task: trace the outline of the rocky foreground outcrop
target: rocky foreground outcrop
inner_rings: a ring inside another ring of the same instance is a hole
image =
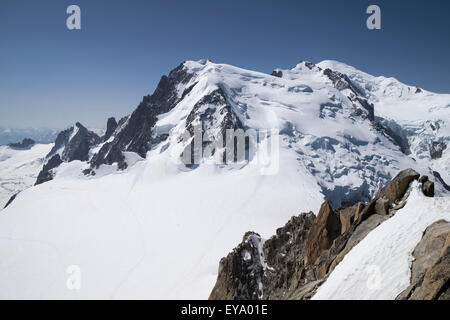
[[[450,222],[441,220],[430,225],[424,233],[423,237],[416,247],[413,253],[414,260],[411,269],[411,285],[396,298],[400,300],[450,300]]]
[[[409,168],[400,172],[384,189],[380,189],[369,203],[359,203],[349,206],[333,209],[328,201],[324,202],[316,216],[311,212],[294,217],[283,227],[277,230],[276,235],[265,241],[256,233],[250,232],[245,235],[242,242],[226,257],[221,260],[216,284],[210,295],[209,299],[310,299],[320,286],[350,250],[380,224],[391,217],[405,205],[411,189],[409,187],[412,181],[419,180],[426,196],[434,196],[434,184],[426,177]],[[415,261],[412,267],[412,275],[411,286],[400,295],[399,299],[449,299],[450,250],[449,224],[441,221],[429,227],[414,253]]]

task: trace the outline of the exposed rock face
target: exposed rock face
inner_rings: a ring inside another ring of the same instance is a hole
[[[107,128],[105,134],[102,139],[104,143],[105,142],[112,136],[112,135],[118,126],[118,125],[115,118],[113,117],[112,117],[107,120]]]
[[[404,195],[410,184],[414,180],[418,180],[421,175],[412,169],[407,169],[400,172],[385,188],[378,191],[374,197],[361,212],[357,214],[356,223],[358,224],[365,220],[370,216],[374,214],[383,215],[387,215],[392,214],[391,210],[399,210],[405,203]]]
[[[333,271],[336,266],[342,261],[347,253],[356,245],[362,240],[373,230],[383,222],[389,218],[389,217],[385,215],[373,214],[365,220],[359,224],[353,224],[348,231],[344,233],[339,239],[339,241],[335,241],[332,248],[331,248],[325,261],[325,269],[318,269],[323,274],[328,274]]]
[[[281,70],[275,70],[270,74],[273,76],[277,77],[282,78],[283,74]]]
[[[341,228],[339,218],[337,214],[332,209],[329,202],[325,201],[322,205],[310,231],[309,231],[306,243],[306,253],[308,265],[313,265],[323,251],[330,248],[333,242],[340,234]]]
[[[89,157],[89,149],[100,142],[100,137],[93,132],[88,130],[81,124],[78,121],[74,126],[59,133],[56,140],[55,145],[46,157],[49,158],[61,151],[60,155],[62,162],[70,162],[75,160],[86,161]]]
[[[428,227],[413,253],[414,260],[411,269],[411,285],[396,298],[404,300],[430,300],[441,299],[450,300],[450,223],[441,219]]]
[[[357,85],[345,74],[329,69],[325,69],[323,72],[332,82],[335,88],[341,91],[349,89],[351,91],[348,97],[349,100],[352,101],[355,109],[354,115],[370,120],[374,128],[395,144],[399,146],[402,152],[407,155],[411,154],[410,146],[407,137],[398,132],[395,128],[400,129],[401,132],[401,127],[396,123],[379,117],[375,117],[375,105],[369,102],[365,93],[365,89]],[[437,154],[439,156],[439,150]]]
[[[423,185],[423,192],[426,196],[430,197],[434,197],[435,192],[434,191],[434,183],[430,181],[426,181]]]
[[[188,141],[186,147],[191,149],[191,157],[190,161],[185,161],[186,165],[195,164],[194,157],[202,157],[202,153],[207,153],[207,156],[215,154],[216,150],[224,147],[233,148],[232,153],[223,155],[224,162],[232,162],[237,160],[234,139],[228,142],[226,132],[229,128],[234,131],[238,129],[244,129],[242,123],[238,117],[233,111],[231,106],[227,101],[226,96],[222,89],[218,88],[198,101],[194,106],[192,110],[186,119],[186,133],[188,133],[188,137],[194,137],[197,129],[203,135],[207,136],[208,144],[204,140],[202,145],[195,146],[194,141]],[[229,142],[233,145],[228,145]],[[232,157],[234,159],[227,159]]]
[[[320,72],[321,70],[321,68],[317,66],[315,66],[317,65],[313,63],[308,61],[302,61],[300,62],[304,62],[305,66],[309,68],[310,70],[314,70],[312,69],[317,68]]]
[[[19,193],[17,193],[13,195],[8,201],[4,207],[5,208],[7,208],[16,198]]]
[[[34,147],[35,142],[34,140],[27,138],[26,138],[21,141],[23,142],[16,143],[12,143],[8,144],[8,147],[15,149],[24,150],[30,149],[33,145]]]
[[[442,157],[443,152],[447,147],[446,143],[444,142],[439,142],[435,141],[432,143],[432,147],[430,151],[431,155],[430,153],[432,159],[438,159]]]
[[[393,204],[396,200],[401,198],[404,194],[412,181],[419,179],[420,175],[419,173],[412,169],[407,169],[400,172],[388,185],[384,190],[383,195],[389,200],[389,204]]]
[[[51,171],[57,167],[63,162],[70,162],[75,160],[86,161],[89,159],[89,150],[101,141],[101,138],[93,132],[88,130],[84,126],[77,122],[75,126],[65,130],[59,133],[54,146],[46,157],[47,160],[37,178],[35,185],[43,183],[53,179],[53,175]]]
[[[447,191],[450,191],[450,185],[449,185],[444,181],[439,172],[435,171],[433,171],[433,173],[434,177],[438,180]]]
[[[312,297],[320,286],[350,250],[362,240],[373,230],[383,222],[391,217],[405,205],[410,191],[409,185],[414,180],[419,179],[420,175],[411,168],[400,172],[384,189],[380,189],[373,199],[367,204],[361,203],[333,210],[328,201],[324,202],[316,218],[313,213],[305,213],[297,217],[293,217],[283,228],[278,229],[276,235],[263,243],[263,255],[255,251],[251,256],[251,266],[255,260],[264,268],[257,273],[258,279],[262,279],[262,295],[257,299],[308,299]],[[242,269],[242,251],[244,247],[249,253],[248,241],[244,236],[244,242],[225,258],[222,259],[217,281],[210,299],[244,299],[257,297],[254,289],[250,295],[238,289],[242,288],[254,288],[255,280],[251,280],[246,286],[242,279],[248,278],[247,273],[255,268]],[[430,297],[444,297],[448,290],[448,262],[450,238],[446,238],[448,243],[446,248],[440,251],[439,264],[434,264],[425,278]],[[420,177],[423,184],[428,181],[427,177]],[[232,279],[240,279],[238,283],[234,283]]]
[[[37,178],[35,185],[38,185],[45,182],[49,181],[53,179],[53,174],[51,170],[58,167],[63,161],[61,159],[59,154],[55,154],[57,155],[52,156],[48,162],[44,165]]]
[[[388,126],[384,125],[380,120],[375,117],[375,107],[373,103],[369,103],[365,96],[364,89],[360,88],[352,82],[348,76],[339,72],[329,69],[325,69],[323,72],[332,82],[335,88],[342,91],[347,89],[351,91],[348,97],[351,102],[352,100],[355,110],[354,115],[370,120],[374,128],[400,147],[403,153],[408,154],[410,153],[409,147],[407,139],[404,139]]]
[[[120,170],[127,168],[123,151],[127,151],[134,152],[145,158],[148,151],[155,145],[167,139],[167,135],[157,135],[152,130],[157,120],[158,115],[169,112],[193,87],[187,88],[181,97],[178,96],[177,86],[181,84],[187,84],[193,75],[188,73],[182,64],[170,72],[168,76],[163,76],[154,92],[151,96],[145,96],[135,111],[128,117],[120,121],[117,131],[113,136],[113,140],[104,144],[96,155],[91,159],[91,168],[97,168],[102,164],[110,164],[117,163]]]
[[[346,207],[342,209],[338,212],[340,220],[341,226],[341,233],[345,233],[346,231],[350,229],[351,226],[358,217],[360,212],[364,209],[365,205],[364,203],[360,202],[353,206],[347,207]]]
[[[244,300],[256,300],[261,299],[263,295],[262,288],[262,281],[264,266],[264,258],[262,250],[262,240],[258,233],[249,232],[244,235],[242,243],[237,247],[225,258],[220,261],[219,272],[219,278],[211,294],[209,299]]]
[[[332,82],[334,86],[336,89],[341,91],[346,89],[350,89],[355,95],[359,96],[363,96],[363,94],[352,82],[348,77],[348,76],[339,72],[331,70],[332,69],[325,69],[323,72]]]
[[[423,184],[422,185],[422,190],[424,194],[425,195],[429,197],[434,197],[434,182],[429,181],[429,180],[428,176],[424,175],[419,178],[419,183]]]
[[[264,243],[264,256],[266,260],[266,268],[263,281],[265,299],[289,299],[310,296],[311,290],[315,289],[315,285],[305,289],[305,285],[315,282],[315,278],[309,266],[305,263],[306,251],[306,238],[315,218],[314,213],[310,212],[291,218],[289,222],[283,227],[278,229],[275,236],[272,237]]]
[[[277,234],[263,243],[259,235],[252,232],[247,233],[244,237],[242,243],[237,247],[225,258],[220,261],[218,279],[211,294],[210,299],[284,299],[291,299],[297,297],[310,297],[316,286],[310,284],[318,284],[310,268],[305,262],[306,246],[305,248],[306,238],[315,218],[314,214],[310,212],[294,217],[283,227],[277,230]],[[250,283],[245,283],[244,279],[250,279]],[[256,286],[257,282],[261,284],[261,288]]]

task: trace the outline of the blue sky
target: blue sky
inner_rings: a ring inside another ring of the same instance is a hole
[[[450,93],[450,4],[449,0],[417,1],[316,0],[312,1],[226,0],[177,0],[114,0],[53,0],[0,0],[0,126],[63,128],[77,121],[91,127],[103,127],[108,116],[120,117],[132,112],[144,95],[152,92],[162,74],[166,74],[184,60],[196,60],[205,58],[263,72],[270,72],[276,67],[286,68],[294,66],[300,59],[316,62],[326,59],[336,59],[375,75],[393,76],[403,82],[437,92]],[[366,7],[371,4],[378,4],[382,11],[382,30],[371,31],[366,28]],[[82,31],[69,31],[66,27],[66,8],[73,3],[81,7]]]

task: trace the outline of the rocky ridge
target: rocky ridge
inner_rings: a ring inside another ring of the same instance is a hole
[[[433,183],[413,170],[408,169],[400,172],[385,188],[381,188],[369,203],[358,203],[354,205],[333,209],[328,201],[324,202],[316,216],[311,212],[294,217],[283,227],[277,230],[276,235],[265,241],[257,234],[253,232],[245,234],[243,241],[226,257],[221,260],[217,281],[209,299],[310,299],[328,276],[351,249],[380,224],[391,217],[406,204],[409,194],[409,186],[413,180],[419,180],[425,195],[432,197]],[[412,285],[398,297],[404,299],[417,298],[426,299],[447,298],[449,277],[448,266],[448,249],[449,242],[448,224],[440,221],[438,232],[434,232],[431,225],[415,252],[416,261],[413,267]],[[248,238],[251,235],[262,249],[258,251],[248,250]],[[241,266],[245,265],[254,265],[263,266],[256,275]],[[259,292],[258,295],[242,295],[239,288],[250,288],[250,292]],[[421,256],[426,263],[416,257]],[[242,251],[246,252],[244,261]]]
[[[397,298],[399,300],[450,300],[450,224],[448,221],[440,220],[429,226],[425,231],[421,240],[416,247],[413,253],[414,260],[411,267],[411,285],[400,294]]]
[[[85,175],[94,175],[101,165],[116,165],[119,170],[124,170],[129,166],[125,154],[129,152],[136,153],[141,158],[146,158],[148,152],[163,144],[167,147],[174,144],[171,140],[171,130],[174,125],[157,127],[157,123],[162,117],[166,117],[175,107],[187,102],[194,91],[198,98],[192,99],[192,105],[183,106],[189,111],[181,119],[184,124],[184,132],[192,136],[198,127],[202,133],[209,133],[209,142],[204,142],[200,149],[190,141],[186,141],[181,150],[192,152],[192,158],[201,153],[207,157],[214,154],[218,149],[216,145],[219,136],[224,136],[226,129],[254,129],[247,125],[248,115],[245,111],[250,106],[235,100],[235,95],[247,95],[234,88],[229,88],[222,82],[215,83],[216,90],[201,90],[205,77],[215,79],[216,75],[212,73],[203,74],[204,70],[215,69],[219,70],[224,67],[207,61],[194,62],[190,61],[181,64],[170,72],[167,76],[162,76],[153,94],[145,96],[134,111],[117,122],[115,118],[108,118],[105,134],[101,137],[86,129],[78,123],[73,127],[63,131],[57,137],[54,149],[47,157],[36,183],[40,184],[53,178],[53,171],[62,163],[77,160],[88,163],[82,170]],[[348,104],[354,107],[348,116],[353,125],[369,124],[369,130],[377,130],[376,139],[372,141],[349,134],[345,134],[341,137],[313,135],[302,133],[289,122],[279,131],[285,138],[290,140],[291,147],[299,154],[299,160],[313,176],[319,176],[318,182],[326,199],[334,206],[353,205],[359,200],[368,201],[379,186],[385,184],[393,176],[385,170],[376,173],[375,169],[397,159],[388,159],[378,154],[361,154],[360,147],[371,153],[373,148],[386,145],[383,138],[387,139],[407,155],[409,148],[408,141],[383,120],[375,116],[375,105],[370,100],[368,90],[344,72],[334,70],[329,67],[323,68],[311,62],[303,61],[290,71],[277,69],[271,74],[275,77],[296,80],[311,77],[311,81],[322,83],[339,91],[341,96],[334,93],[330,101],[320,105],[320,119],[334,119],[342,113]],[[287,90],[301,93],[306,96],[316,92],[308,85],[298,85]],[[341,158],[337,163],[332,165],[323,159],[335,157],[337,153],[346,153],[350,155],[349,159]],[[433,146],[433,157],[437,158],[446,150],[442,141]],[[351,186],[341,184],[344,176],[353,176],[359,183]],[[440,189],[445,188],[445,180],[436,178]],[[255,78],[254,83],[267,87],[267,80],[261,81]],[[176,143],[182,143],[182,133],[179,132]],[[277,83],[272,83],[272,88],[286,87]],[[192,161],[184,164],[193,169]],[[248,77],[248,73],[243,73],[241,79]],[[246,152],[250,149],[246,141]],[[246,154],[246,158],[250,159],[252,155]]]

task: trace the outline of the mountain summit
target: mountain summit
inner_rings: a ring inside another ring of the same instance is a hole
[[[145,96],[133,112],[119,120],[109,118],[105,135],[100,136],[78,124],[60,133],[52,149],[45,158],[36,186],[21,192],[0,216],[0,237],[10,239],[4,249],[9,258],[7,265],[0,266],[0,278],[4,288],[0,293],[14,292],[16,298],[207,298],[214,284],[217,274],[217,261],[232,248],[247,230],[257,230],[265,239],[297,212],[317,212],[323,201],[327,199],[331,208],[354,205],[360,201],[369,202],[378,190],[383,187],[404,168],[410,168],[434,178],[436,195],[446,194],[449,181],[450,95],[439,95],[401,83],[393,78],[375,77],[336,61],[301,62],[292,69],[275,69],[271,75],[202,60],[184,62],[161,79],[153,94]],[[66,268],[71,265],[80,266],[83,276],[83,291],[71,291],[66,288]],[[244,132],[244,155],[239,157],[234,146],[229,149],[228,131]],[[197,132],[203,137],[200,143],[194,139]]]

